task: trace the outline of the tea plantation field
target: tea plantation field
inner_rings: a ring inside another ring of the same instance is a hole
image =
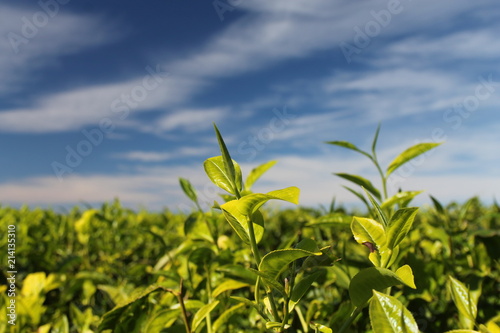
[[[0,208],[0,227],[4,236],[10,225],[15,225],[16,238],[15,263],[17,272],[15,284],[16,326],[8,324],[9,285],[6,270],[2,268],[0,309],[0,332],[96,332],[110,329],[114,332],[182,332],[186,330],[179,299],[182,298],[189,329],[201,332],[266,332],[264,316],[269,316],[266,309],[258,309],[248,303],[254,301],[256,274],[246,268],[254,268],[251,250],[235,234],[220,212],[196,213],[186,216],[165,211],[161,213],[135,212],[121,207],[118,201],[96,209],[83,211],[77,208],[66,214],[58,214],[49,210]],[[412,268],[416,289],[402,285],[395,285],[390,293],[407,307],[421,332],[441,332],[461,328],[469,321],[475,322],[471,328],[499,332],[500,296],[500,206],[483,207],[476,198],[464,204],[419,211],[407,238],[401,244],[395,265],[407,264]],[[322,332],[320,324],[337,332],[354,309],[349,292],[350,281],[359,271],[374,266],[367,258],[370,250],[354,240],[350,227],[352,216],[340,208],[328,212],[303,208],[283,211],[262,211],[266,221],[266,231],[258,246],[262,254],[278,249],[290,248],[304,239],[313,239],[320,248],[326,248],[323,260],[308,264],[302,257],[284,269],[280,278],[290,286],[291,267],[297,271],[297,277],[312,276],[314,281],[288,315],[289,332]],[[475,318],[469,320],[454,303],[450,283],[451,276],[469,289],[467,303],[474,310]],[[370,332],[369,308],[365,307],[349,328],[349,332]],[[0,241],[2,267],[7,263],[7,236]],[[275,291],[274,299],[281,310],[285,298]]]
[[[348,142],[334,141],[327,143],[360,153],[370,159],[381,175],[381,190],[363,176],[341,173],[336,175],[356,185],[348,188],[365,205],[365,212],[352,212],[332,203],[328,208],[308,208],[298,205],[296,209],[281,210],[264,205],[271,200],[299,204],[300,190],[293,186],[265,193],[253,193],[252,186],[275,162],[271,161],[256,167],[244,178],[237,162],[232,159],[219,131],[215,128],[221,155],[207,159],[203,166],[208,178],[226,193],[207,210],[202,210],[196,190],[187,179],[179,178],[180,187],[192,202],[192,213],[133,211],[122,206],[119,201],[104,204],[99,208],[74,208],[63,215],[52,210],[0,207],[0,260],[2,267],[0,278],[0,332],[79,333],[105,332],[128,333],[304,332],[443,333],[500,333],[500,208],[497,204],[485,205],[476,196],[466,202],[444,205],[431,195],[433,206],[420,208],[410,204],[421,191],[402,191],[388,195],[387,182],[393,170],[440,144],[422,143],[409,148],[396,157],[386,168],[381,168],[376,155],[377,130],[369,153]]]

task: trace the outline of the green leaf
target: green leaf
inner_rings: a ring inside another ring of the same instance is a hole
[[[306,293],[310,287],[323,272],[322,271],[318,271],[313,273],[302,278],[293,288],[288,306],[288,311],[290,312],[294,309],[295,305],[299,302]]]
[[[263,164],[253,169],[252,169],[250,173],[246,179],[244,186],[245,191],[250,191],[251,188],[256,181],[269,169],[277,163],[278,162],[273,160]]]
[[[375,188],[371,182],[367,179],[357,175],[348,174],[344,173],[335,173],[335,175],[352,182],[364,188],[372,194],[378,199],[381,200],[380,192]]]
[[[272,199],[282,200],[297,204],[300,191],[297,187],[290,187],[283,189],[269,192],[266,194],[259,193],[246,195],[240,199],[230,201],[220,206],[226,219],[236,232],[241,239],[246,243],[249,244],[249,230],[248,221],[251,220],[253,224],[254,232],[257,243],[261,240],[264,232],[264,223],[262,215],[258,210],[263,204]]]
[[[261,317],[267,319],[265,320],[269,320],[269,318],[255,302],[256,301],[251,301],[248,299],[243,297],[231,296],[229,297],[234,300],[244,304],[247,306],[254,308],[261,316]]]
[[[322,333],[331,333],[333,332],[332,329],[324,325],[316,323],[312,323],[310,324],[311,328],[312,328]]]
[[[227,277],[239,278],[240,279],[244,282],[251,284],[255,284],[256,282],[257,276],[252,272],[248,270],[244,267],[240,265],[232,264],[228,264],[230,265],[225,265],[217,267],[216,270],[218,272],[222,272]]]
[[[442,143],[421,143],[413,146],[407,149],[398,156],[391,162],[386,171],[386,178],[393,172],[398,168],[403,165],[409,161],[422,154],[440,145]]]
[[[353,150],[362,154],[366,156],[371,159],[373,158],[367,153],[363,151],[353,144],[349,142],[345,141],[328,141],[327,144],[330,144]]]
[[[381,208],[384,209],[390,208],[397,204],[397,205],[404,206],[416,196],[424,191],[402,191],[404,192],[399,192],[391,197],[387,199],[381,204]]]
[[[472,296],[468,288],[461,282],[457,280],[451,276],[448,276],[448,288],[451,294],[453,300],[459,312],[460,323],[468,329],[472,329],[474,326],[475,319],[477,315],[477,305],[474,301]]]
[[[238,304],[233,306],[222,313],[213,324],[213,328],[212,329],[213,332],[221,332],[220,328],[228,322],[231,317],[232,316],[246,306],[243,302]]]
[[[147,319],[147,314],[145,310],[148,301],[147,298],[150,294],[164,288],[153,285],[148,288],[138,295],[125,303],[117,306],[102,316],[101,321],[97,329],[97,332],[101,332],[104,330],[110,329],[114,332],[135,332],[140,327],[141,323]],[[142,315],[133,317],[134,312]],[[131,320],[132,317],[135,320]]]
[[[251,268],[247,268],[253,272],[260,277],[265,281],[267,285],[273,288],[277,291],[283,296],[285,296],[286,295],[285,290],[283,284],[277,281],[276,277],[270,274],[263,272]]]
[[[436,210],[439,214],[445,214],[444,208],[443,207],[439,201],[434,197],[431,194],[430,197],[433,203]]]
[[[456,330],[452,330],[444,332],[447,333],[482,333],[474,330],[462,329],[458,329]]]
[[[346,186],[343,186],[344,188],[353,194],[357,197],[365,204],[369,211],[371,211],[371,208],[368,202],[365,198],[362,193],[358,192],[353,189]]]
[[[410,266],[409,265],[405,265],[396,270],[396,275],[408,286],[414,289],[416,289],[416,285],[415,285],[413,272]]]
[[[298,242],[294,248],[303,250],[315,253],[320,252],[316,242],[312,239],[308,238],[304,238],[299,243]]]
[[[374,220],[369,218],[357,217],[353,217],[351,225],[351,230],[355,239],[359,244],[370,243],[375,245],[379,248],[384,245],[386,241],[386,237],[384,229],[382,225],[378,222]]]
[[[250,286],[250,284],[230,279],[220,283],[213,291],[212,293],[212,297],[215,298],[221,294],[222,293],[226,291],[238,289]]]
[[[231,192],[230,193],[234,194],[238,197],[240,192],[242,188],[242,178],[241,169],[238,173],[235,162],[231,158],[229,152],[219,131],[215,123],[214,122],[214,127],[219,145],[221,153],[223,160],[224,167],[227,174],[231,183],[235,193]]]
[[[257,243],[259,243],[263,236],[264,232],[264,222],[262,214],[258,211],[252,213],[251,218],[247,215],[242,213],[240,208],[241,204],[241,199],[239,200],[233,200],[226,203],[221,206],[221,208],[225,217],[228,222],[238,235],[246,244],[250,244],[249,227],[249,220],[253,225],[254,233]]]
[[[272,199],[286,201],[291,203],[298,204],[299,200],[300,191],[297,187],[293,186],[282,189],[269,192],[265,194],[260,193],[250,194],[241,198],[238,205],[238,209],[243,215],[248,215],[260,208],[263,204]]]
[[[300,249],[283,249],[269,252],[263,257],[261,262],[259,266],[259,271],[269,275],[270,276],[275,279],[277,279],[281,273],[287,268],[289,264],[295,260],[305,257],[312,256],[318,256],[322,254],[321,252],[312,252]]]
[[[370,303],[369,314],[372,328],[374,333],[418,333],[419,331],[414,318],[408,309],[398,300],[394,297],[375,291],[373,291],[373,297]]]
[[[197,196],[196,191],[193,187],[189,180],[188,180],[184,178],[179,178],[179,182],[181,187],[183,191],[189,199],[196,203],[197,203]]]
[[[226,220],[230,225],[236,233],[245,244],[250,244],[250,240],[245,216],[244,216],[237,211],[235,207],[238,200],[234,200],[226,203],[221,206],[222,212]],[[233,213],[238,215],[238,217],[234,216]],[[225,209],[222,208],[225,204]],[[254,229],[255,231],[255,224]]]
[[[377,202],[367,190],[363,188],[371,203],[375,209],[375,213],[376,212],[379,219],[385,228],[388,224],[388,218],[387,218],[379,204]]]
[[[395,247],[405,238],[411,228],[413,222],[419,208],[412,207],[410,208],[404,208],[400,209],[392,216],[390,221],[386,232],[387,242],[387,247],[392,250]]]
[[[404,284],[413,287],[415,283],[409,279],[411,278],[406,274],[403,279],[395,273],[388,269],[377,267],[371,267],[362,270],[352,278],[349,287],[349,292],[352,303],[358,307],[363,306],[372,296],[372,291],[374,290],[381,291],[392,286]],[[411,267],[407,266],[410,271],[411,271]]]
[[[239,165],[233,160],[231,164],[234,171],[235,175],[237,181],[234,183],[233,177],[228,173],[226,169],[224,160],[222,156],[216,156],[205,160],[204,165],[205,172],[212,182],[220,188],[234,195],[241,190],[241,169]]]
[[[376,147],[380,130],[381,126],[380,123],[379,123],[376,130],[373,141],[372,142],[372,155],[375,156],[376,156]]]
[[[220,302],[217,300],[205,305],[199,309],[193,317],[192,324],[192,331],[196,331],[197,328],[200,324],[205,318],[205,317],[210,315],[210,312],[214,310]]]

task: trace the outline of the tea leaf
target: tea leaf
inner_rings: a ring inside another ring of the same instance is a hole
[[[453,300],[459,312],[460,321],[463,326],[468,329],[472,329],[474,325],[475,320],[477,313],[477,306],[473,299],[469,290],[463,283],[457,280],[451,276],[448,276],[448,288],[451,294]]]
[[[263,257],[261,262],[259,266],[259,271],[269,275],[275,279],[277,279],[281,273],[287,268],[289,264],[295,260],[305,257],[312,256],[318,256],[322,254],[321,252],[312,252],[300,249],[284,249],[272,251],[267,254]]]
[[[214,310],[220,302],[217,300],[205,305],[197,311],[193,318],[192,323],[192,330],[195,331],[200,324],[205,318],[205,317],[210,315],[210,312]]]
[[[352,303],[356,306],[359,307],[365,304],[372,296],[372,290],[382,291],[387,288],[397,285],[405,284],[411,287],[415,285],[410,279],[409,275],[407,274],[404,280],[395,273],[389,269],[377,267],[371,267],[362,270],[352,278],[349,287],[349,292]]]
[[[234,183],[234,177],[229,174],[226,169],[224,160],[222,156],[217,156],[205,160],[204,165],[205,172],[212,182],[220,188],[234,195],[241,190],[241,169],[239,165],[234,160],[232,164],[236,179],[236,183]]]
[[[290,312],[294,309],[295,305],[299,302],[306,293],[310,287],[323,272],[322,271],[318,271],[313,273],[302,278],[293,288],[288,306],[288,311]]]
[[[410,266],[409,265],[405,265],[397,269],[396,273],[401,279],[406,285],[416,290],[416,286],[414,282],[414,277],[413,272]]]
[[[376,130],[373,141],[372,142],[372,153],[375,158],[376,155],[376,147],[380,130],[381,126],[380,123],[379,123]]]
[[[184,178],[179,178],[179,182],[181,187],[183,191],[189,199],[196,203],[197,203],[197,196],[196,191],[193,187],[189,180],[188,180]]]
[[[226,291],[238,289],[245,287],[250,286],[250,284],[230,279],[220,283],[213,291],[212,293],[212,297],[215,298],[221,294],[222,293]]]
[[[350,181],[362,187],[363,187],[372,194],[378,199],[381,200],[380,192],[375,188],[369,180],[357,175],[348,174],[344,173],[335,173],[335,175]]]
[[[418,333],[419,331],[415,320],[410,312],[400,301],[393,297],[373,290],[373,297],[370,303],[369,312],[372,328],[374,333],[400,333],[404,332],[409,333]]]
[[[144,309],[148,301],[147,298],[150,294],[164,288],[153,285],[148,288],[138,295],[125,303],[117,306],[110,311],[104,314],[98,327],[96,332],[101,332],[104,330],[110,329],[114,332],[134,332],[146,318],[145,319],[146,312]],[[133,316],[134,313],[143,314],[138,316]]]
[[[243,302],[238,304],[233,306],[222,313],[213,324],[213,332],[221,332],[220,328],[228,322],[231,317],[232,316],[246,306]]]
[[[408,204],[414,197],[423,192],[424,191],[402,191],[404,192],[399,192],[391,197],[387,199],[380,205],[382,209],[390,208],[396,205],[404,206]]]
[[[251,188],[256,181],[268,170],[278,162],[273,160],[263,164],[253,169],[252,169],[245,182],[244,187],[245,191],[250,191]]]
[[[353,144],[349,142],[345,141],[328,141],[327,144],[330,144],[338,146],[352,150],[356,151],[366,156],[371,159],[373,158],[367,153],[363,151]]]
[[[214,122],[214,127],[219,145],[221,153],[223,160],[224,167],[227,174],[231,183],[235,193],[229,192],[234,194],[238,197],[240,192],[242,188],[242,180],[241,169],[239,172],[236,170],[236,166],[235,162],[231,158],[229,152],[219,131],[215,123]]]
[[[415,216],[417,213],[418,208],[402,208],[397,211],[392,217],[390,221],[386,232],[387,234],[387,248],[392,249],[396,246],[405,238],[409,231],[413,223]]]
[[[387,227],[389,222],[387,218],[379,204],[377,202],[366,189],[363,188],[371,203],[375,209],[375,211],[380,220],[384,227]]]
[[[421,143],[413,146],[407,149],[398,156],[391,162],[386,171],[386,177],[387,177],[398,168],[403,165],[409,161],[426,152],[440,145],[442,143]]]
[[[378,222],[374,220],[369,218],[357,217],[353,217],[351,225],[351,230],[355,239],[359,244],[370,243],[377,246],[379,248],[384,245],[386,241],[386,237],[384,229],[382,225]]]

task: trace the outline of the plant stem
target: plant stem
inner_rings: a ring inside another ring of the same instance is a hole
[[[256,242],[254,229],[253,228],[253,223],[249,217],[247,219],[248,230],[249,232],[250,243],[253,255],[256,262],[257,268],[257,270],[260,265],[260,263],[262,259]],[[280,319],[279,318],[275,300],[271,290],[266,286],[266,292],[269,298],[269,299],[271,306],[272,314],[276,322]]]
[[[384,174],[379,164],[376,156],[374,151],[373,155],[374,154],[371,159],[372,161],[376,167],[379,173],[381,178],[382,184],[383,193],[382,194],[383,196],[381,201],[383,202],[384,201],[388,198],[387,187],[387,179]]]
[[[190,325],[188,319],[187,312],[184,303],[182,293],[183,281],[181,278],[180,283],[180,292],[175,294],[177,297],[181,308],[183,321],[185,325],[186,331],[186,333],[191,333],[191,330]]]
[[[344,333],[347,329],[362,311],[363,306],[359,307],[356,307],[355,309],[348,319],[349,320],[346,320],[338,332],[339,333]]]
[[[208,302],[206,303],[211,303],[212,299],[211,295],[212,293],[211,280],[211,275],[210,266],[205,266],[205,268],[207,271],[207,286]],[[212,333],[212,324],[210,314],[209,312],[206,316],[207,332],[208,333]]]

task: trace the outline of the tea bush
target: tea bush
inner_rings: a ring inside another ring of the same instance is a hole
[[[299,203],[300,190],[294,186],[265,193],[252,193],[254,183],[276,162],[269,162],[257,167],[244,178],[237,162],[232,159],[219,130],[215,128],[221,154],[205,160],[204,167],[207,177],[225,192],[209,211],[202,211],[196,190],[187,179],[180,178],[180,185],[194,205],[191,213],[133,211],[122,207],[119,201],[104,204],[98,209],[74,209],[63,214],[50,210],[0,207],[0,228],[6,231],[9,225],[16,225],[16,326],[8,324],[8,275],[4,269],[0,278],[0,332],[232,332],[467,332],[500,333],[500,207],[496,204],[486,206],[477,198],[444,206],[432,196],[433,207],[416,208],[409,205],[419,191],[387,193],[387,179],[395,169],[438,145],[434,143],[415,144],[398,156],[384,170],[377,160],[376,147],[379,132],[377,128],[370,153],[344,141],[332,141],[328,143],[362,154],[371,160],[380,175],[380,189],[362,176],[342,173],[336,175],[355,184],[349,188],[366,206],[367,214],[353,214],[334,204],[327,208],[268,209],[265,204],[269,199]],[[7,249],[7,237],[0,238],[0,249]],[[7,261],[7,251],[1,250],[2,268]]]

